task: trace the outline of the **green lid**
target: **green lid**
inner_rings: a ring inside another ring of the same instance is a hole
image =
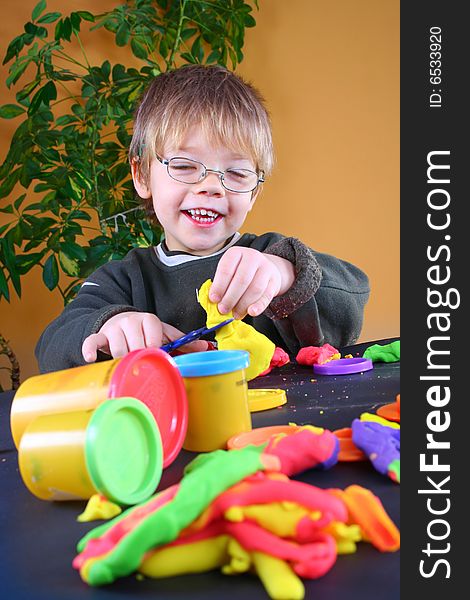
[[[161,478],[163,455],[161,437],[157,424],[150,410],[141,402],[134,398],[109,399],[97,407],[88,423],[85,444],[85,460],[91,480],[96,490],[114,502],[125,505],[132,505],[147,500],[155,491]]]

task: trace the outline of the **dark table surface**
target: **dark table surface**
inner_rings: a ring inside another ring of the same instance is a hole
[[[262,599],[268,597],[260,581],[253,575],[226,576],[216,571],[198,575],[189,575],[157,580],[139,579],[132,575],[105,587],[89,588],[71,566],[77,541],[88,531],[101,522],[79,523],[75,519],[85,506],[85,501],[51,502],[39,500],[26,489],[18,472],[17,452],[10,434],[9,414],[13,392],[0,393],[0,596],[9,600],[82,600],[88,598],[95,600],[130,598],[177,599]],[[337,376],[315,376],[311,368],[291,363],[251,382],[249,387],[286,389],[288,401],[284,406],[253,414],[253,427],[283,424],[312,424],[333,430],[351,425],[352,420],[367,411],[375,412],[378,407],[394,401],[400,390],[399,363],[375,363],[373,370],[360,374]],[[382,600],[399,599],[399,553],[381,553],[368,543],[359,543],[357,552],[351,555],[340,555],[332,569],[319,580],[304,580],[307,598],[323,600],[366,600],[378,597]],[[352,484],[363,485],[379,497],[392,520],[399,528],[399,485],[375,471],[370,462],[340,463],[328,471],[308,470],[295,478],[322,487],[345,487]],[[175,483],[181,478],[183,466],[196,455],[183,450],[174,463],[164,471],[159,490]],[[373,343],[385,344],[394,340],[386,339],[341,349],[343,354],[362,356],[364,349]]]

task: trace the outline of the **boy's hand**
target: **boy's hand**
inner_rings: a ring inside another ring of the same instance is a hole
[[[266,309],[274,297],[285,293],[291,286],[295,279],[295,272],[292,263],[280,257],[263,253],[251,248],[239,247],[234,246],[226,251],[219,262],[210,290],[209,299],[213,302],[218,303],[218,309],[224,315],[232,310],[235,318],[240,319],[247,315],[258,316]]]
[[[92,334],[85,339],[82,346],[82,354],[87,363],[95,362],[97,358],[97,351],[101,350],[115,358],[124,357],[129,351],[150,347],[158,348],[164,344],[179,338],[185,334],[171,325],[161,322],[156,315],[150,313],[136,312],[129,311],[118,314],[109,319],[101,328],[98,333]],[[182,346],[179,350],[185,352],[205,351],[208,347],[207,341],[198,340]]]

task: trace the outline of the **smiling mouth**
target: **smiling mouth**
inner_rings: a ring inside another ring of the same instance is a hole
[[[211,210],[200,208],[196,209],[190,209],[183,211],[186,214],[192,219],[198,223],[209,224],[214,222],[223,216],[218,213]]]

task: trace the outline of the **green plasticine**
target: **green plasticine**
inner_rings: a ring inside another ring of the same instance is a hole
[[[383,345],[375,344],[367,348],[363,354],[363,358],[368,358],[372,360],[372,362],[396,362],[400,361],[400,340],[393,341],[389,344]]]
[[[230,487],[244,478],[264,468],[261,460],[262,448],[251,446],[238,450],[224,451],[191,471],[183,477],[178,491],[174,499],[148,516],[123,538],[119,542],[113,550],[93,563],[88,570],[86,581],[91,585],[100,585],[113,582],[116,578],[128,575],[137,569],[147,551],[175,540],[182,529],[191,524],[217,496]]]
[[[147,505],[155,501],[156,497],[164,493],[166,490],[154,495],[146,501],[128,508],[119,515],[112,519],[94,528],[81,538],[77,544],[76,548],[78,552],[82,552],[89,540],[98,538],[105,534],[108,530],[114,526],[123,519],[132,518],[134,511],[143,509]]]

